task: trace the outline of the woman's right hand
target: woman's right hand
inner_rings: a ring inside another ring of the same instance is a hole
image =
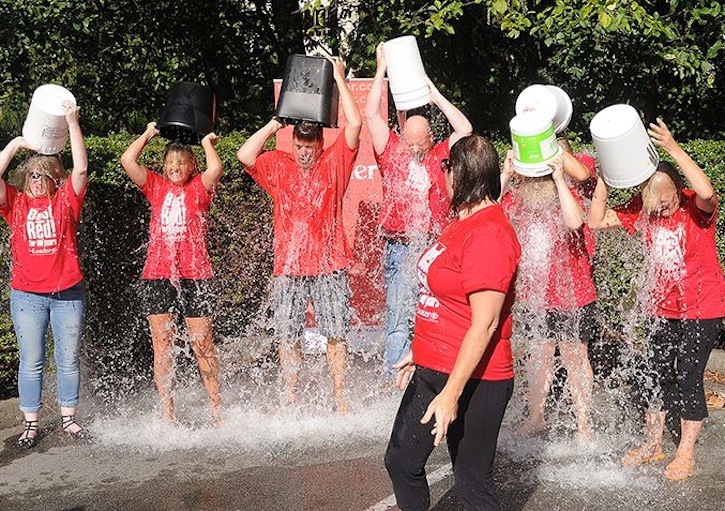
[[[147,136],[147,141],[149,141],[155,137],[160,135],[160,132],[157,127],[156,122],[151,121],[147,125],[146,130],[145,132]]]
[[[515,170],[513,166],[514,154],[514,150],[508,150],[505,157],[503,165],[502,173],[506,180],[510,180],[515,174]]]
[[[15,144],[17,149],[25,149],[37,152],[38,148],[33,145],[22,136],[18,136],[13,139],[13,143]]]
[[[412,351],[409,351],[401,360],[392,366],[394,369],[398,369],[398,373],[396,375],[396,385],[399,389],[404,390],[410,381],[415,370],[415,365],[413,361]]]

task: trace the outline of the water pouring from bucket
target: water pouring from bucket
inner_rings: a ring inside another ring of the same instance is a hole
[[[536,111],[529,111],[516,115],[510,122],[510,127],[514,156],[513,165],[516,172],[523,176],[530,177],[541,177],[552,174],[551,162],[560,155],[562,151],[557,142],[551,120],[545,115]]]
[[[613,188],[627,188],[636,186],[641,184],[651,177],[659,165],[659,157],[636,110],[632,106],[624,104],[618,104],[607,107],[595,115],[590,124],[590,129],[595,147],[598,154],[605,184]]]
[[[21,133],[28,143],[37,149],[38,154],[51,155],[61,152],[68,139],[68,125],[65,117],[67,113],[63,107],[64,100],[76,105],[76,99],[70,91],[59,85],[53,84],[46,84],[39,87],[34,91],[29,108],[28,114]]]
[[[426,79],[426,74],[415,36],[408,35],[389,40],[382,45],[387,65],[387,73],[389,81],[389,85],[397,110],[404,111],[423,106],[428,104],[430,100],[430,89]]]
[[[166,104],[159,120],[158,127],[161,136],[169,140],[175,140],[188,145],[200,145],[203,138],[213,131],[216,112],[215,94],[210,87],[205,86],[191,82],[180,82],[171,90]]]

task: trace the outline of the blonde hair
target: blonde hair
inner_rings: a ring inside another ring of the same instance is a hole
[[[67,174],[59,155],[46,155],[36,154],[29,157],[16,168],[15,175],[15,180],[24,193],[28,193],[30,181],[30,176],[34,171],[50,179],[55,187],[54,190],[48,187],[47,195],[52,196],[66,178]]]

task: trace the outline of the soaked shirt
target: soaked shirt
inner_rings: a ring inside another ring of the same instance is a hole
[[[151,210],[149,243],[146,262],[142,275],[142,279],[168,279],[172,280],[189,279],[210,279],[213,275],[207,247],[207,215],[213,195],[204,187],[200,173],[182,185],[176,185],[155,172],[149,171],[147,175],[147,182],[141,191],[149,201]]]
[[[436,243],[423,253],[418,264],[418,273],[421,284],[412,344],[413,360],[417,365],[448,374],[452,371],[464,337],[471,325],[472,316],[468,296],[473,292],[491,290],[505,293],[506,297],[500,314],[498,328],[492,337],[480,362],[473,373],[472,379],[503,380],[514,377],[510,337],[512,332],[511,308],[514,300],[514,284],[521,251],[515,232],[498,204],[483,209],[462,220],[455,219],[444,231]]]
[[[441,160],[449,157],[449,140],[436,144],[421,162],[414,161],[408,152],[405,143],[395,132],[391,131],[387,144],[382,153],[376,157],[382,175],[383,199],[380,221],[384,236],[396,238],[401,235],[432,234],[436,237],[449,222],[450,203],[445,188],[444,174],[441,170]]]
[[[76,231],[85,195],[85,188],[78,196],[72,186],[71,179],[67,179],[50,199],[46,197],[32,198],[6,183],[6,204],[0,211],[10,228],[10,241],[12,256],[12,270],[11,287],[16,290],[35,293],[54,293],[70,288],[83,280],[78,257]]]
[[[684,190],[680,207],[670,218],[651,216],[643,212],[641,195],[637,195],[629,203],[614,209],[624,228],[630,233],[643,231],[648,252],[646,259],[651,265],[653,312],[658,316],[671,319],[713,319],[725,316],[725,282],[715,243],[715,231],[717,216],[717,207],[710,215],[697,208],[694,190]]]
[[[325,150],[312,167],[306,171],[299,168],[291,154],[280,150],[266,151],[258,156],[253,166],[246,169],[254,180],[272,197],[274,204],[274,275],[299,276],[313,276],[329,274],[348,267],[351,255],[343,225],[343,198],[349,183],[357,150],[348,147],[344,131],[342,129],[334,144]]]
[[[531,311],[569,311],[590,304],[596,300],[596,291],[591,264],[595,246],[593,235],[586,224],[574,232],[565,226],[558,197],[552,199],[550,208],[543,212],[541,207],[530,206],[521,196],[520,191],[514,188],[502,199],[502,206],[517,232],[522,248],[522,256],[517,285],[517,299]],[[570,189],[575,199],[583,208],[583,198],[575,187]]]

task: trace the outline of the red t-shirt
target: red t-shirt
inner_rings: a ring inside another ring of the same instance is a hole
[[[471,378],[489,380],[505,380],[513,377],[513,360],[510,340],[512,329],[511,307],[514,300],[514,284],[521,251],[515,232],[499,205],[492,205],[463,220],[453,220],[433,246],[423,253],[418,264],[418,273],[422,284],[419,296],[412,346],[413,359],[417,365],[448,374],[452,371],[463,339],[471,324],[471,310],[467,295],[477,291],[492,290],[507,293],[500,315],[498,327]]]
[[[590,230],[586,224],[576,231],[570,230],[564,226],[559,200],[555,200],[550,211],[543,212],[536,207],[531,207],[521,198],[520,191],[514,188],[503,199],[502,206],[515,228],[522,246],[523,250],[517,285],[517,300],[528,308],[535,310],[569,310],[592,303],[597,298],[591,263],[594,250],[594,241]],[[576,188],[571,188],[572,195],[583,207],[583,200]]]
[[[395,132],[391,131],[387,144],[382,153],[376,157],[382,175],[383,201],[380,222],[384,235],[392,236],[409,234],[428,233],[438,236],[442,230],[449,222],[450,202],[446,192],[444,176],[441,170],[441,160],[449,157],[449,140],[436,144],[420,164],[413,161],[405,144]]]
[[[614,209],[622,225],[628,232],[643,231],[648,250],[646,261],[652,264],[650,268],[654,284],[652,289],[653,311],[657,316],[673,319],[713,319],[725,316],[725,283],[715,244],[715,230],[718,208],[708,215],[697,208],[694,190],[684,190],[679,210],[669,217],[648,216],[642,209],[641,195],[636,196],[629,203]]]
[[[204,187],[200,173],[183,185],[176,185],[153,171],[148,171],[146,185],[141,190],[149,201],[151,210],[149,243],[146,262],[142,275],[142,279],[168,279],[172,280],[189,279],[210,279],[213,275],[207,247],[207,213],[211,204],[212,194]]]
[[[68,289],[83,280],[77,249],[76,230],[85,196],[85,189],[77,196],[69,177],[49,200],[47,197],[31,198],[7,183],[6,188],[6,204],[0,211],[10,227],[10,240],[12,256],[12,272],[11,287],[16,290],[35,293],[52,293]]]
[[[274,275],[301,276],[314,276],[328,274],[349,266],[350,252],[343,225],[343,198],[349,183],[357,150],[348,147],[343,129],[335,142],[326,150],[310,169],[303,171],[298,167],[291,154],[278,150],[267,151],[258,156],[253,166],[246,169],[255,181],[274,199]]]

